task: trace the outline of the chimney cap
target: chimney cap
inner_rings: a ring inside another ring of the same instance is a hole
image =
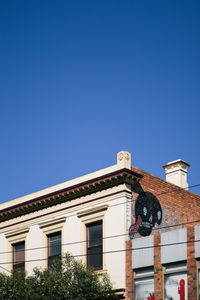
[[[190,167],[190,165],[183,160],[182,159],[179,159],[172,161],[163,166],[164,169],[168,168],[170,166],[175,165],[180,163],[187,166],[188,167]]]
[[[167,181],[180,187],[186,189],[188,189],[187,176],[187,171],[189,166],[190,168],[190,165],[181,159],[180,159],[170,162],[164,166],[162,167],[165,169],[166,177],[166,181]]]

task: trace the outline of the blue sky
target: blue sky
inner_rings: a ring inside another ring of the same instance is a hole
[[[157,176],[165,178],[162,166],[168,162],[180,158],[191,164],[188,174],[189,185],[200,184],[199,170],[200,136],[199,132],[200,88],[200,1],[166,0],[122,1],[116,0],[86,1],[44,1],[9,1],[1,0],[0,5],[0,116],[1,147],[0,154],[0,203],[47,187],[111,165],[116,163],[116,153],[121,150],[126,150],[132,153],[132,164]],[[200,188],[192,188],[193,192],[200,193]]]

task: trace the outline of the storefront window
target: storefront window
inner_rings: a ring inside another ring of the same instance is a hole
[[[139,279],[135,280],[135,299],[138,300],[149,300],[153,299],[154,291],[154,279],[152,278],[146,278],[142,279]]]
[[[199,277],[198,275],[199,279],[199,300],[200,300],[200,269],[199,269],[198,273]]]
[[[165,300],[187,300],[187,276],[186,272],[180,272],[182,273],[169,274],[165,275]]]
[[[149,267],[150,268],[139,269],[135,270],[135,281],[134,279],[135,285],[135,300],[154,300],[154,285],[153,268]]]

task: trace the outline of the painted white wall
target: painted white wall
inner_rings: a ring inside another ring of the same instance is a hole
[[[39,226],[40,225],[35,224],[30,226],[30,229],[27,235],[26,240],[26,249],[32,249],[34,250],[26,250],[25,254],[26,266],[26,271],[30,276],[33,272],[33,268],[38,267],[38,268],[42,268],[47,263],[42,259],[46,258],[47,248],[41,248],[45,246],[43,237],[43,233]],[[30,262],[28,262],[32,260],[34,261]],[[33,249],[35,248],[37,248],[37,249]]]
[[[109,206],[104,215],[103,220],[103,251],[106,252],[103,257],[104,257],[104,271],[107,271],[115,287],[121,288],[125,287],[125,256],[126,258],[125,245],[127,228],[126,213],[126,204],[127,200],[130,201],[130,199],[126,197],[120,197],[115,199],[108,202]],[[77,258],[82,260],[83,263],[86,263],[86,229],[85,225],[80,218],[73,213],[68,215],[63,228],[63,243],[66,245],[63,245],[63,252],[68,252]],[[115,236],[118,235],[120,236],[113,238],[106,238],[109,237]],[[82,243],[73,243],[78,241]],[[80,256],[81,253],[84,256]]]
[[[115,288],[125,288],[125,277],[126,255],[125,243],[128,238],[127,231],[128,233],[127,219],[130,224],[130,195],[122,194],[117,198],[111,197],[107,198],[106,196],[99,201],[85,206],[84,209],[80,205],[80,211],[90,210],[90,216],[92,221],[97,207],[105,207],[105,208],[102,214],[103,222],[103,250],[105,253],[103,257],[104,259],[104,271],[108,273]],[[60,218],[66,217],[66,219],[61,226],[62,234],[62,253],[69,252],[77,259],[81,259],[84,264],[86,261],[86,225],[78,214],[79,210],[78,210],[58,216],[58,220]],[[43,268],[47,267],[47,234],[45,231],[49,225],[43,228],[43,223],[49,222],[50,225],[51,218],[42,222],[27,225],[28,231],[25,240],[26,246],[25,259],[26,263],[25,267],[28,275],[33,274],[34,267]],[[8,258],[8,253],[1,254],[1,252],[7,252],[10,250],[9,245],[10,244],[4,234],[0,234],[0,263],[5,262],[12,261],[12,253],[10,254],[11,258]],[[4,265],[8,270],[12,270],[12,264],[8,265]],[[52,222],[55,222],[56,218],[52,218]],[[15,235],[17,231],[15,227]],[[11,234],[13,229],[10,230]]]
[[[63,243],[62,252],[64,253],[68,252],[73,255],[76,256],[80,255],[81,253],[81,242],[80,244],[81,238],[81,223],[79,218],[73,213],[74,214],[68,215],[67,216],[66,222],[64,223],[63,230],[63,239],[62,237]],[[80,259],[83,257],[76,257]]]
[[[126,254],[125,250],[126,232],[126,205],[127,197],[121,197],[109,202],[110,207],[108,209],[105,215],[105,237],[109,237],[119,235],[118,237],[104,239],[105,247],[104,246],[105,252],[114,251],[118,251],[120,252],[107,253],[105,256],[105,263],[112,282],[116,286],[125,287],[125,260]],[[124,203],[125,204],[117,205],[120,203]]]
[[[110,276],[111,280],[116,288],[125,288],[126,242],[128,238],[127,234],[131,221],[131,208],[130,204],[131,196],[130,197],[131,187],[124,183],[99,192],[92,193],[80,198],[74,199],[72,205],[70,201],[28,214],[19,217],[17,222],[14,218],[4,222],[3,232],[8,225],[9,227],[9,235],[0,234],[0,263],[10,261],[11,265],[4,265],[6,269],[12,270],[12,252],[8,258],[8,253],[2,254],[1,252],[6,252],[10,251],[12,242],[9,238],[16,234],[16,241],[20,241],[25,240],[26,253],[25,251],[26,270],[28,274],[32,274],[34,267],[45,268],[47,265],[47,234],[51,234],[53,229],[62,230],[62,253],[69,252],[75,257],[79,258],[86,263],[86,224],[81,216],[81,211],[88,210],[92,210],[89,214],[93,214],[95,210],[99,206],[106,206],[103,210],[103,214],[96,213],[96,217],[102,217],[103,223],[103,251],[111,253],[105,253],[103,257],[104,258],[103,271],[107,271]],[[120,151],[117,156],[117,164],[113,166],[80,177],[17,199],[1,204],[0,209],[8,208],[16,204],[22,204],[27,201],[56,192],[69,187],[86,182],[91,179],[97,178],[124,168],[131,169],[131,155],[126,151]],[[19,223],[23,223],[23,231],[19,234]],[[56,219],[66,217],[61,223],[56,224]]]
[[[12,253],[10,256],[8,252],[10,251],[8,242],[4,234],[1,233],[0,236],[0,272],[1,272],[5,273],[9,275],[11,273],[9,272],[12,268]],[[6,262],[11,262],[9,263],[5,264]],[[9,271],[6,271],[7,270]]]

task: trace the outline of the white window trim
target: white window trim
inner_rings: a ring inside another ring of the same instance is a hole
[[[172,276],[177,274],[179,275],[181,273],[186,274],[186,278],[188,278],[187,273],[187,261],[179,261],[177,262],[166,264],[163,266],[163,282],[164,286],[163,293],[163,299],[165,296],[165,281],[167,275],[167,277],[171,275],[173,275]],[[187,285],[188,287],[188,283],[187,281]],[[187,294],[187,298],[188,300],[188,296]],[[188,279],[187,280],[188,282]]]
[[[39,224],[40,229],[43,231],[43,244],[40,246],[44,247],[43,256],[44,261],[43,266],[45,268],[49,267],[48,266],[48,235],[53,234],[51,233],[61,232],[61,253],[63,248],[63,243],[64,239],[63,238],[64,234],[63,230],[64,224],[66,221],[66,217],[59,217],[61,218],[56,218],[46,221],[44,221],[40,223]]]
[[[145,281],[146,282],[152,282],[153,280],[153,288],[154,286],[154,268],[152,267],[146,267],[142,268],[134,269],[134,283],[135,289],[136,289],[137,284],[142,283]],[[152,292],[155,293],[155,290]],[[136,293],[136,290],[135,291]]]
[[[134,269],[134,279],[149,278],[154,277],[154,269],[155,268],[151,267],[144,268],[146,267],[142,268]]]
[[[164,265],[163,268],[164,273],[163,271],[164,276],[166,274],[173,274],[183,272],[187,272],[187,265],[186,261],[181,262],[173,263],[172,263]]]
[[[7,238],[8,242],[8,250],[7,261],[10,262],[8,270],[11,271],[13,267],[13,244],[14,244],[25,241],[25,271],[27,267],[27,251],[26,238],[30,228],[26,227],[21,229],[12,231],[5,233],[5,237]]]
[[[102,270],[98,270],[95,272],[102,273],[107,272],[106,265],[106,257],[105,253],[106,249],[106,243],[104,239],[105,235],[105,230],[106,226],[105,221],[105,215],[108,208],[108,205],[104,205],[96,207],[95,207],[91,209],[86,209],[78,212],[77,215],[80,218],[81,222],[81,241],[85,241],[81,244],[81,254],[83,255],[82,260],[83,264],[87,264],[87,243],[86,239],[87,233],[87,226],[90,224],[100,221],[102,221],[103,239],[103,249],[102,247],[103,255],[103,263]]]

